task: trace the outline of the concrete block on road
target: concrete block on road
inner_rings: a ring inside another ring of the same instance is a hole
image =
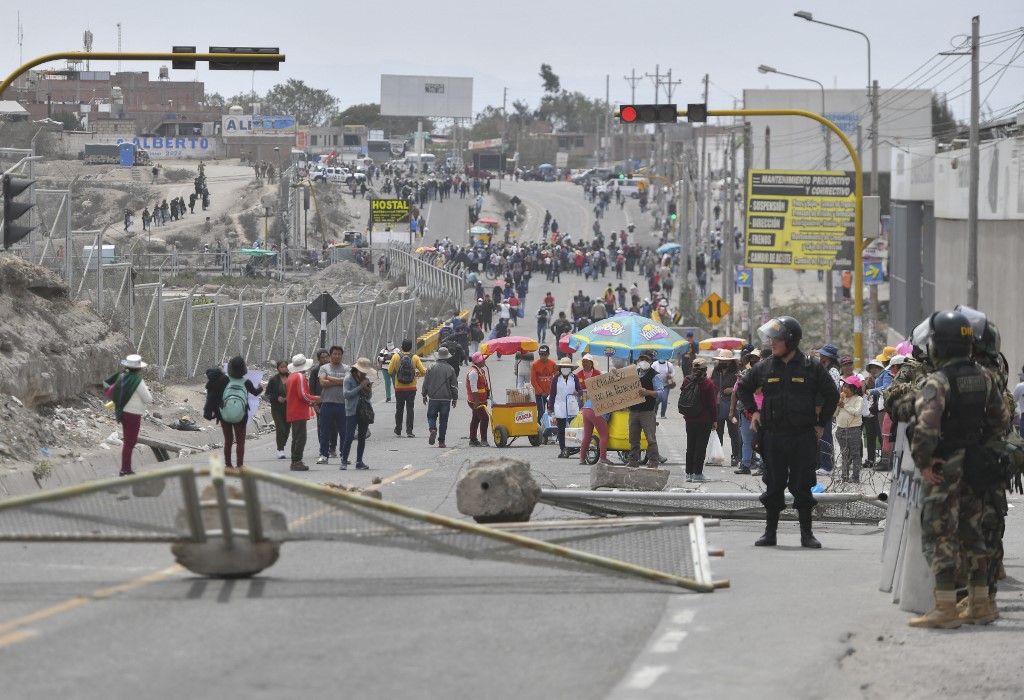
[[[504,457],[480,459],[461,477],[456,487],[457,505],[459,511],[480,523],[511,522],[528,521],[541,494],[541,489],[532,476],[528,462]]]
[[[669,475],[669,470],[658,468],[629,468],[625,466],[607,466],[599,463],[591,467],[590,480],[590,486],[593,491],[599,488],[614,488],[644,491],[662,491],[668,483]]]

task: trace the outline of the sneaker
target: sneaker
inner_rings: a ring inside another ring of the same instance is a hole
[[[308,471],[309,467],[300,461],[298,462],[292,462],[290,466],[290,470],[295,471]]]
[[[435,444],[436,440],[437,433],[436,429],[432,429],[429,431],[428,444],[433,445]]]
[[[410,432],[408,432],[407,435],[408,438],[415,438],[415,437],[414,433]]]
[[[277,454],[277,458],[280,459],[285,459],[286,457],[285,452],[282,450],[278,450]]]
[[[749,475],[752,473],[749,467],[743,466],[741,465],[740,467],[734,470],[734,474],[742,474]]]
[[[340,466],[340,470],[347,470],[347,469],[350,464],[349,462],[342,462]]]
[[[394,433],[395,435],[400,437],[402,433],[401,434],[401,429],[400,427],[396,427],[394,430]]]
[[[473,438],[471,438],[469,442],[469,446],[474,447],[480,447],[481,443],[477,440]]]
[[[319,455],[316,461],[316,464],[327,464],[328,462],[328,457],[323,455]]]
[[[483,439],[482,441],[481,439],[479,446],[484,447],[490,447],[490,443],[485,439]]]
[[[688,482],[692,482],[692,474],[688,473],[686,473],[685,477],[685,481]]]
[[[831,476],[832,472],[827,470],[821,469],[817,469],[815,473],[819,476]]]
[[[444,441],[441,441],[438,443],[438,447],[444,449],[446,449],[446,445]]]
[[[695,474],[691,475],[691,481],[696,482],[705,482],[710,480],[702,473],[700,474]]]
[[[130,470],[126,471],[123,471],[119,472],[119,477],[131,476],[136,474],[134,471]]]
[[[338,455],[336,451],[331,451],[329,454],[329,458],[332,459],[336,458]]]
[[[615,466],[613,462],[612,462],[606,458],[601,458],[603,459],[599,459],[598,464],[608,467]]]
[[[763,476],[764,472],[763,468],[759,467],[756,469],[751,471],[750,474],[753,476]]]
[[[357,462],[355,468],[359,470],[367,470],[371,468],[366,464],[362,462]]]

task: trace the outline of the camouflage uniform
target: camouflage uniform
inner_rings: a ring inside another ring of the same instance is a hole
[[[982,511],[980,524],[985,543],[988,560],[988,586],[991,595],[997,591],[997,585],[1004,558],[1003,539],[1005,531],[1005,518],[1008,512],[1006,490],[1011,484],[1004,482],[992,486],[982,496]],[[1000,366],[987,355],[978,354],[977,363],[989,372],[1007,405],[1008,412],[1011,417],[1011,425],[1007,432],[1012,428],[1012,418],[1016,405],[1011,393],[1007,391],[1008,378]]]
[[[909,421],[915,414],[915,399],[926,378],[934,369],[930,361],[919,362],[912,360],[907,360],[901,368],[891,384],[883,390],[882,396],[886,411],[895,423]]]
[[[983,371],[967,359],[939,361],[937,369],[924,382],[915,404],[917,421],[911,443],[911,453],[918,468],[924,469],[937,457],[945,461],[934,469],[943,476],[943,482],[935,485],[925,482],[922,512],[922,547],[936,580],[936,591],[954,590],[957,561],[961,548],[970,568],[971,585],[988,586],[988,554],[982,529],[983,501],[963,477],[967,452],[965,443],[973,444],[990,437],[1005,434],[1012,418],[991,375]],[[955,420],[945,414],[948,400],[955,415],[959,407],[974,407],[974,411],[962,410]],[[951,387],[951,375],[957,383],[957,389]],[[957,431],[953,429],[954,420],[959,421]]]

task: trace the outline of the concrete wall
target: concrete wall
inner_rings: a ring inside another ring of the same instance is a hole
[[[1002,347],[1011,367],[1011,383],[1015,383],[1016,374],[1024,363],[1024,317],[1020,312],[1020,304],[1024,294],[1024,278],[1021,274],[1021,262],[1024,258],[1024,221],[983,221],[979,221],[978,259],[979,279],[979,306],[999,327],[1002,337]],[[935,309],[947,309],[966,301],[967,221],[935,218],[936,239],[935,262]]]

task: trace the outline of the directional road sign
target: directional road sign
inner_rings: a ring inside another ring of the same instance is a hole
[[[739,287],[753,287],[753,277],[751,268],[745,267],[737,267],[735,275],[735,285]]]
[[[730,312],[731,308],[717,293],[713,293],[700,304],[699,310],[712,326],[717,326],[724,317]]]
[[[883,263],[878,261],[863,261],[864,270],[863,275],[864,283],[870,285],[876,285],[884,283],[885,279]]]
[[[307,311],[318,321],[323,320],[324,323],[329,323],[341,314],[342,310],[340,306],[329,293],[324,292],[307,305]]]

